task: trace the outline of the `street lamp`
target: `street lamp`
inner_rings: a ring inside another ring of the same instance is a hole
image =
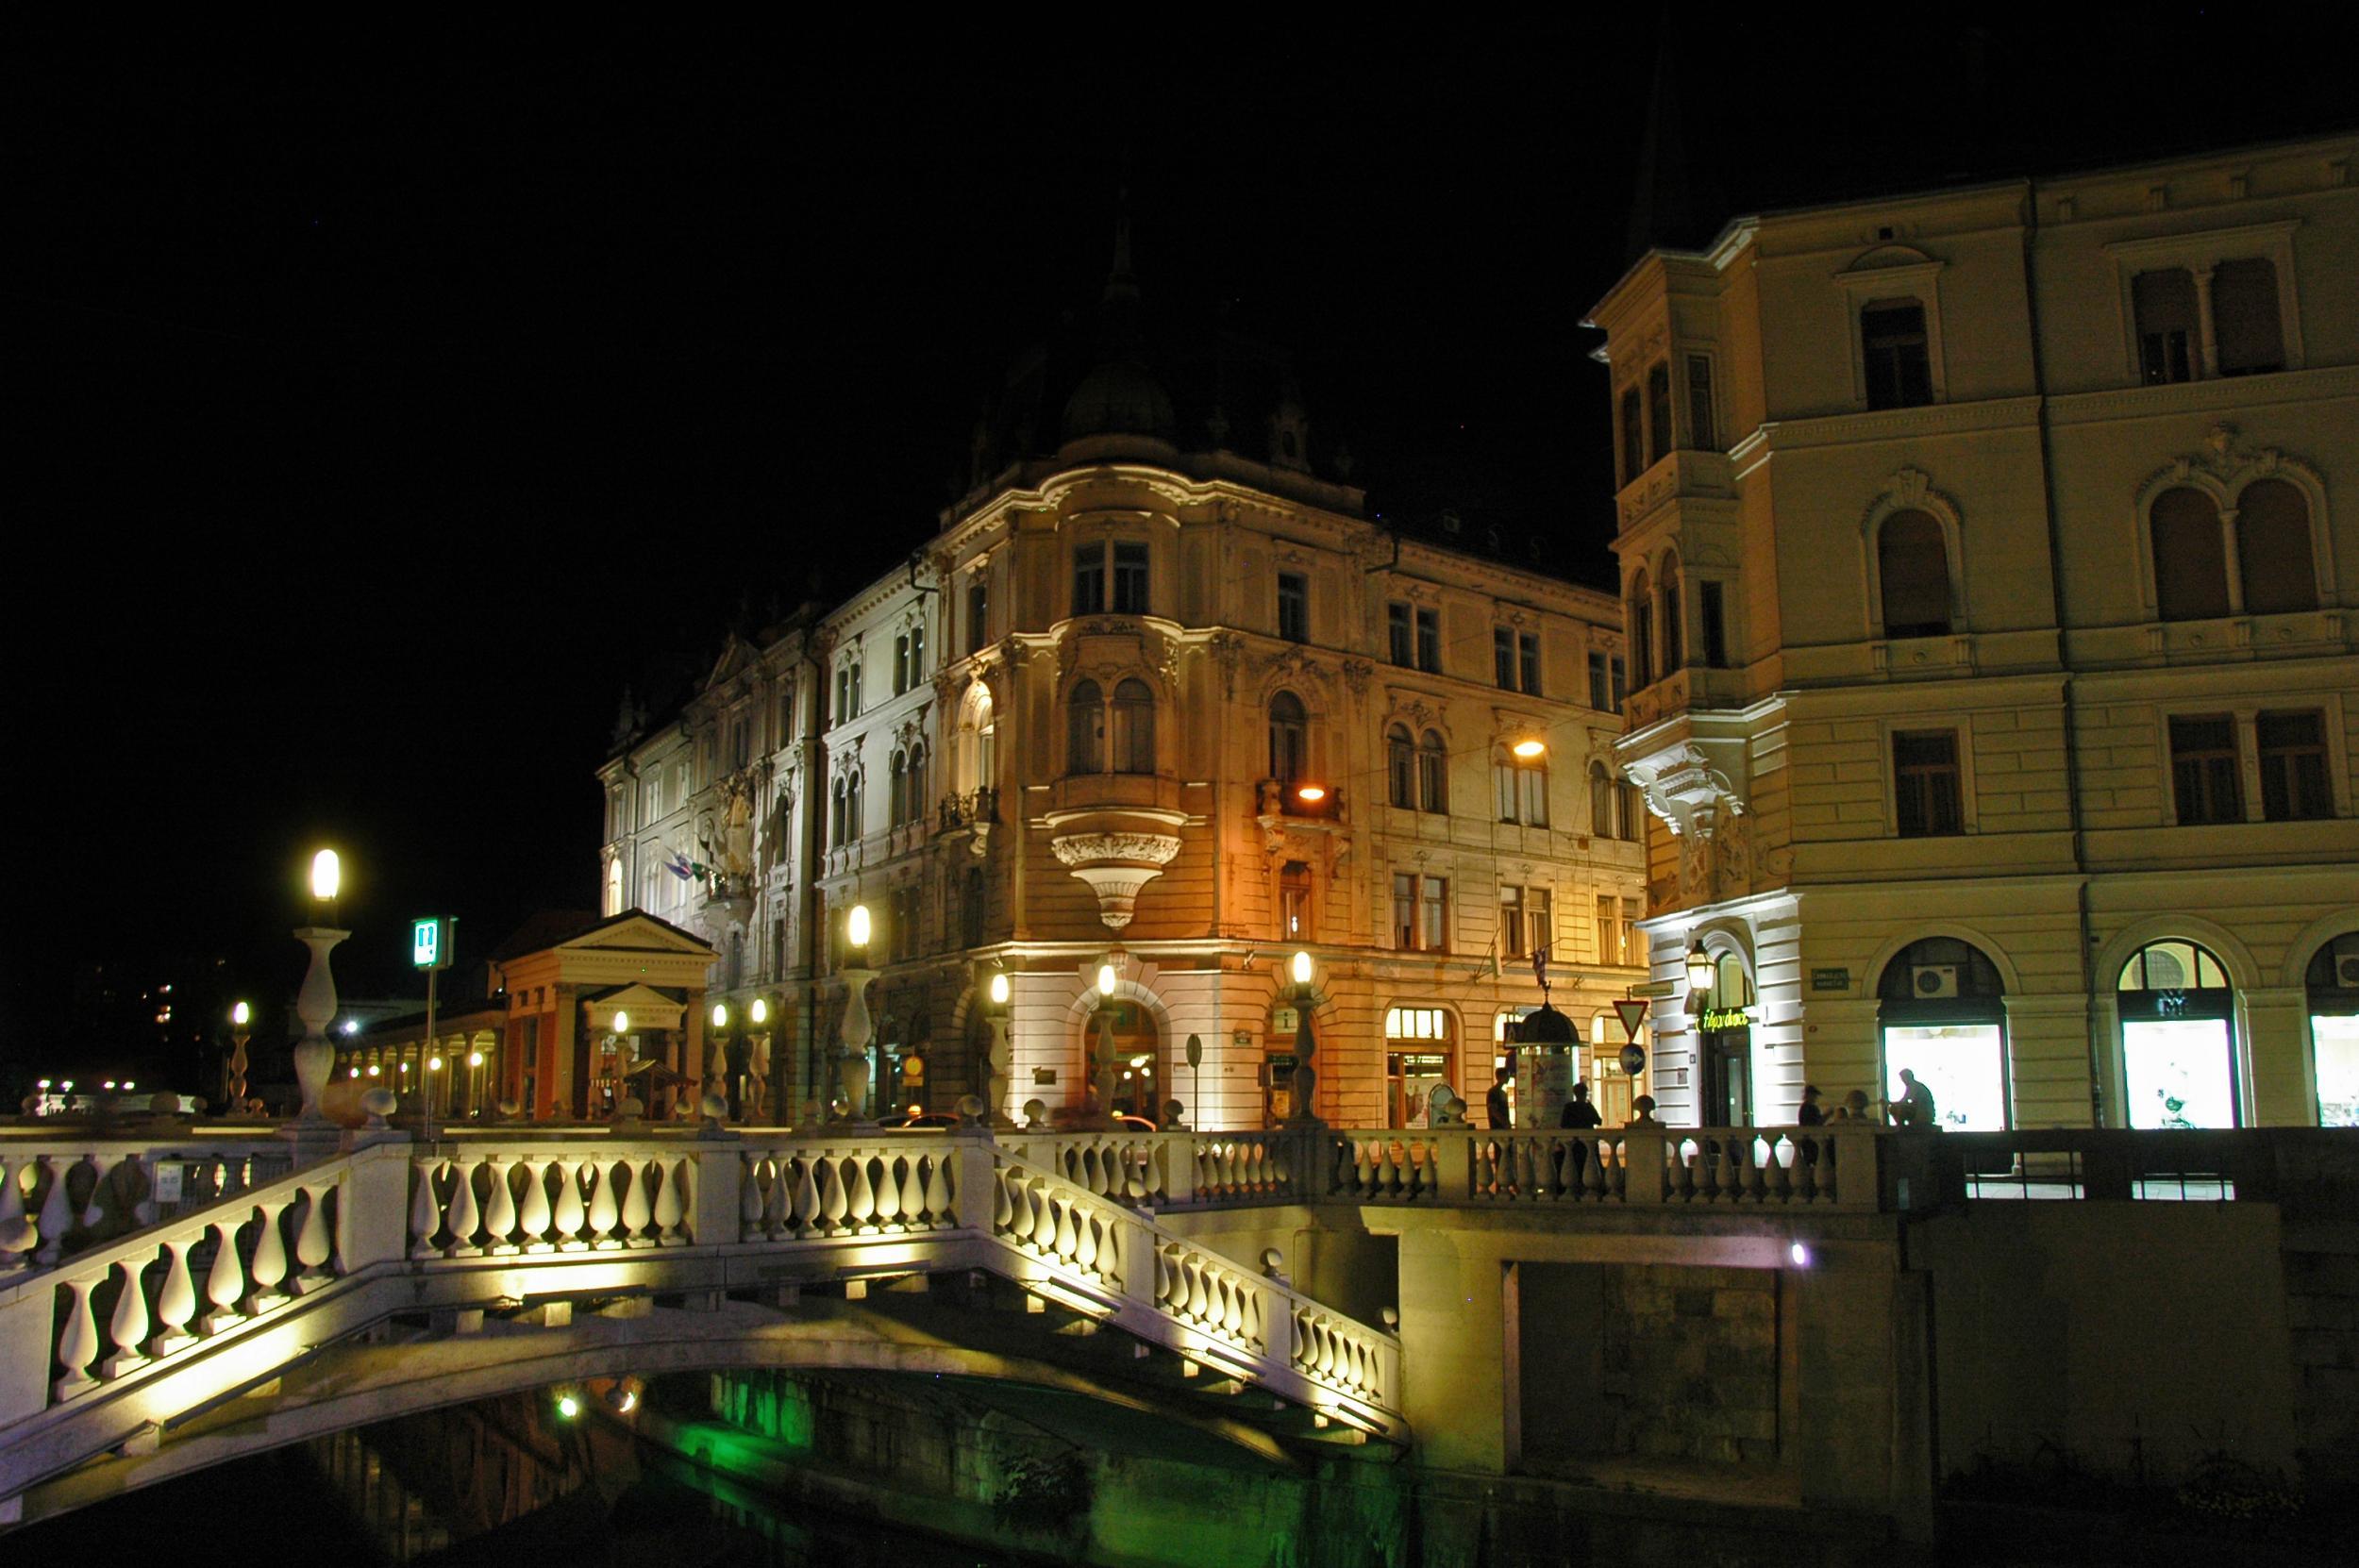
[[[1685,959],[1685,972],[1690,989],[1697,992],[1707,992],[1712,989],[1715,971],[1715,960],[1699,942],[1692,945]]]
[[[310,951],[310,963],[296,1000],[296,1013],[306,1031],[293,1052],[294,1069],[301,1089],[302,1104],[295,1126],[313,1139],[323,1139],[333,1126],[322,1109],[321,1098],[335,1053],[325,1032],[336,1012],[336,998],[329,954],[351,934],[331,925],[317,924],[322,908],[331,922],[341,883],[341,859],[334,849],[321,849],[312,859],[310,885],[315,903],[313,923],[293,932]]]
[[[1010,1080],[1011,1052],[1008,1009],[1012,990],[1009,975],[1003,970],[994,970],[985,992],[989,1002],[986,1017],[991,1036],[984,1065],[981,1092],[988,1126],[1006,1128],[1014,1125],[1003,1108]]]
[[[246,1000],[236,1001],[231,1012],[233,1049],[225,1069],[225,1097],[226,1113],[234,1114],[244,1106],[249,1060],[247,1053],[251,1009]]]
[[[1295,987],[1297,1022],[1296,1037],[1295,1100],[1291,1121],[1307,1124],[1313,1120],[1312,1109],[1316,1076],[1313,1061],[1315,1046],[1313,1024],[1313,960],[1307,950],[1297,949],[1288,965]]]
[[[1511,748],[1512,754],[1519,759],[1528,760],[1538,759],[1546,753],[1547,748],[1545,742],[1535,737],[1528,736],[1515,742]]]
[[[855,904],[847,913],[846,929],[850,961],[843,972],[847,993],[840,1025],[840,1053],[837,1066],[845,1117],[854,1126],[868,1126],[867,1103],[872,1071],[867,1054],[874,1029],[865,993],[875,975],[866,965],[873,923],[865,904]]]

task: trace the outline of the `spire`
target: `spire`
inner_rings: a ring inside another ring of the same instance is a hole
[[[1628,259],[1633,261],[1656,245],[1692,242],[1695,218],[1672,68],[1674,36],[1667,8],[1659,20],[1655,60],[1644,133],[1640,146],[1628,230]]]

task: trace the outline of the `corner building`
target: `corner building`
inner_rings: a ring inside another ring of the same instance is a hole
[[[1624,659],[1618,604],[1484,547],[1450,520],[1406,531],[1368,522],[1362,492],[1315,471],[1310,425],[1290,381],[1263,356],[1215,343],[1178,397],[1143,363],[1127,266],[1118,262],[1091,348],[1062,379],[1038,359],[977,438],[974,487],[909,560],[846,601],[732,643],[672,725],[627,724],[604,769],[610,821],[601,862],[610,913],[635,904],[700,934],[720,955],[710,988],[733,1018],[710,1048],[727,1050],[759,996],[773,1025],[761,1043],[791,1108],[827,1097],[843,1010],[845,913],[857,902],[872,911],[877,1098],[945,1110],[979,1086],[992,976],[1007,973],[1012,1062],[999,1109],[1078,1108],[1087,1095],[1087,1043],[1113,1034],[1116,1108],[1156,1118],[1178,1098],[1191,1126],[1252,1128],[1290,1114],[1296,1009],[1313,1009],[1317,1114],[1348,1126],[1423,1126],[1430,1089],[1447,1082],[1479,1108],[1491,1083],[1502,1023],[1541,1004],[1531,950],[1548,948],[1554,1002],[1588,1039],[1612,1000],[1642,978],[1640,805],[1613,762]],[[1313,959],[1307,989],[1288,972],[1297,949]]]
[[[1633,675],[1619,758],[1646,792],[1659,1094],[1672,1119],[1697,1125],[1791,1122],[1804,1083],[1890,1098],[1905,1066],[1932,1087],[1948,1126],[2352,1125],[2359,1113],[2359,824],[2352,819],[2359,631],[2359,139],[2338,138],[1741,218],[1703,252],[1650,252],[1598,304],[1619,463],[1617,540]]]

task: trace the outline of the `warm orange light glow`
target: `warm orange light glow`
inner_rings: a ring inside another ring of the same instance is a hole
[[[1528,738],[1515,742],[1511,749],[1515,757],[1526,759],[1535,759],[1545,754],[1547,748],[1544,742],[1534,738]]]
[[[328,901],[337,898],[341,878],[341,863],[337,852],[331,849],[321,849],[314,857],[311,867],[311,885],[314,897],[322,901]]]
[[[1304,784],[1297,787],[1297,797],[1307,803],[1315,803],[1325,798],[1327,792],[1323,786],[1313,784]]]

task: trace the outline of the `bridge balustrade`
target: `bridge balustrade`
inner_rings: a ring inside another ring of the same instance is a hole
[[[283,1176],[293,1167],[290,1146],[272,1130],[194,1127],[179,1123],[144,1135],[42,1119],[0,1130],[0,1275],[32,1265],[49,1265],[88,1247]]]

